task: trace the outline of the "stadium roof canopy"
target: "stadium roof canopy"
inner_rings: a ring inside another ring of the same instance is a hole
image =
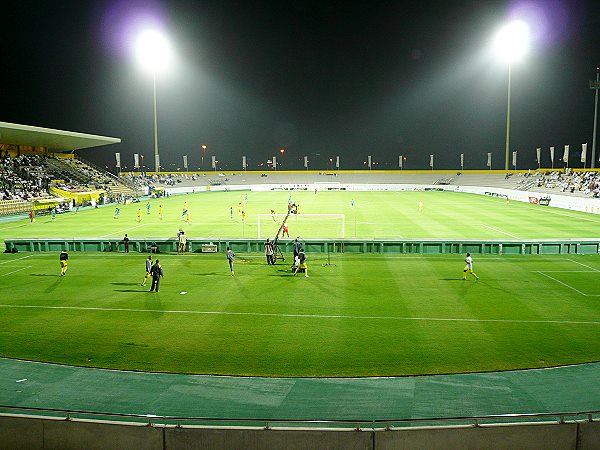
[[[81,149],[106,145],[120,143],[121,139],[117,138],[74,132],[58,130],[46,128],[0,122],[0,144],[6,144],[39,147],[43,147],[56,152],[69,152]]]

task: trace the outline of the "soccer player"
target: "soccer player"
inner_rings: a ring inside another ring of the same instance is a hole
[[[191,222],[191,216],[188,210],[186,210],[185,220],[187,224],[188,223]]]
[[[147,211],[147,215],[150,215],[151,205],[149,201],[148,200],[146,207]]]
[[[227,257],[229,264],[232,277],[234,274],[233,264],[235,256],[236,256],[234,252],[229,248],[231,247],[227,247],[226,257]]]
[[[275,216],[275,212],[272,208],[271,210],[271,214],[270,212],[273,221],[276,222]]]
[[[66,274],[68,267],[68,254],[67,250],[64,250],[60,253],[59,258],[60,265],[61,271],[60,276],[64,276]]]
[[[294,272],[294,276],[295,276],[299,269],[304,269],[305,275],[305,277],[309,277],[308,274],[308,269],[307,265],[306,260],[307,259],[303,248],[300,248],[300,250],[298,254],[298,264],[295,271]]]
[[[244,210],[242,210],[241,217],[242,222],[245,223],[246,221],[246,214]]]
[[[114,215],[114,219],[118,219],[120,215],[121,210],[120,207],[116,207]]]
[[[422,212],[423,208],[423,203],[424,202],[420,201],[419,200],[418,207],[419,212]]]
[[[186,237],[183,231],[183,230],[180,229],[180,231],[178,235],[178,248],[177,253],[180,254],[181,252],[182,256],[185,251],[186,243]]]
[[[35,211],[33,210],[29,213],[30,223],[34,223],[35,221]]]
[[[355,203],[354,198],[352,198],[351,201],[351,207],[354,207]]]
[[[163,220],[164,216],[164,213],[162,205],[159,205],[159,216],[160,220]]]
[[[151,288],[150,292],[154,291],[159,292],[160,279],[165,276],[164,275],[163,271],[158,259],[157,259],[155,263],[152,267],[151,269],[152,281]]]
[[[137,216],[136,220],[139,224],[141,221],[142,216],[141,209],[142,208],[138,208]]]
[[[146,286],[146,282],[148,277],[151,275],[152,263],[152,257],[153,256],[149,255],[145,263],[145,266],[146,272],[142,283],[141,286]]]
[[[51,220],[54,221],[56,220],[56,207],[53,207],[51,211]]]
[[[289,239],[289,230],[287,224],[288,223],[284,223],[283,225],[283,229],[282,236],[288,235],[287,236]]]
[[[463,271],[463,276],[462,280],[466,280],[467,273],[469,273],[475,277],[476,281],[480,278],[473,272],[473,260],[469,253],[467,253],[466,256],[465,261],[466,265]]]
[[[230,220],[233,220],[233,209],[230,205]]]
[[[181,220],[185,220],[188,215],[188,205],[186,200],[184,203],[184,205],[183,210],[181,218]]]

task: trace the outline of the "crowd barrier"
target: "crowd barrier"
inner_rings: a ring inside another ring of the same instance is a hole
[[[464,253],[504,255],[582,254],[593,254],[600,253],[600,239],[555,239],[533,240],[478,240],[434,239],[405,239],[401,240],[383,239],[308,239],[301,241],[305,250],[309,253],[351,253],[374,254],[460,254]],[[122,252],[126,249],[121,239],[66,238],[43,239],[21,238],[6,238],[5,242],[6,252],[59,252],[65,249],[74,252]],[[187,238],[186,252],[197,253],[206,253],[223,252],[229,247],[235,252],[264,252],[264,239],[216,239]],[[131,239],[129,243],[129,252],[142,252],[168,253],[177,251],[177,239],[153,238]],[[283,253],[291,253],[293,249],[293,240],[279,240],[279,247]]]

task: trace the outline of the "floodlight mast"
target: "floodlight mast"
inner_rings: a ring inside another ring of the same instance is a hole
[[[529,44],[529,27],[525,22],[519,20],[508,23],[497,32],[494,44],[496,52],[499,56],[507,62],[508,68],[507,103],[506,137],[505,154],[505,170],[508,171],[509,166],[510,132],[511,83],[512,64],[522,58],[528,50]]]
[[[155,165],[155,171],[160,173],[160,163],[158,141],[156,79],[157,71],[164,68],[170,58],[171,54],[170,46],[165,36],[154,30],[147,30],[139,35],[136,43],[138,59],[143,66],[152,72],[153,80],[153,100],[154,122],[154,143]]]
[[[156,88],[156,71],[153,71],[153,95],[154,117],[154,142],[155,164],[155,170],[157,173],[160,172],[160,164],[158,142],[158,136],[157,113]]]
[[[596,78],[595,82],[590,81],[590,89],[595,90],[595,102],[593,130],[592,149],[592,155],[591,168],[594,169],[596,161],[596,141],[597,127],[598,105],[598,91],[600,88],[600,67],[596,67]]]

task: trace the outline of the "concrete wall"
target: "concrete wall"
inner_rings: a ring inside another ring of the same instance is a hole
[[[140,425],[112,423],[71,421],[35,418],[7,417],[0,417],[0,450],[15,450],[21,449],[32,450],[40,449],[49,450],[78,450],[82,449],[91,450],[106,450],[137,449],[159,450],[163,449],[163,429]]]
[[[165,450],[223,450],[227,449],[262,450],[274,449],[289,450],[309,450],[317,448],[321,450],[372,450],[373,432],[343,431],[299,430],[273,430],[187,428],[173,429],[166,429]]]
[[[548,425],[501,425],[481,427],[424,429],[382,432],[377,434],[375,450],[409,450],[463,449],[463,450],[492,448],[496,450],[531,449],[575,450],[577,438],[577,424]]]
[[[590,450],[600,448],[600,422],[524,424],[448,427],[411,428],[391,430],[362,430],[280,429],[216,428],[190,427],[182,428],[106,422],[71,421],[32,417],[16,417],[0,416],[0,450],[97,449],[206,450],[308,450],[316,448],[327,450],[336,450],[471,449],[516,449]]]

